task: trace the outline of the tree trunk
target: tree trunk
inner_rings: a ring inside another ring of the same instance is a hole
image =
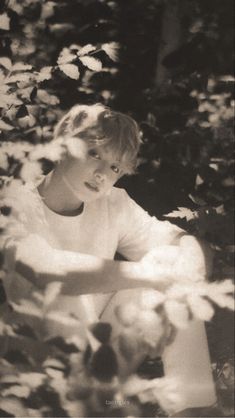
[[[171,70],[167,69],[167,68],[163,63],[164,60],[168,55],[179,47],[181,38],[181,31],[180,12],[179,14],[180,6],[180,0],[165,0],[164,5],[162,20],[162,24],[161,37],[156,70],[155,85],[160,88],[168,80],[171,75]]]

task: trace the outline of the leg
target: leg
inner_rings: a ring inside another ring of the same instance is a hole
[[[183,400],[181,409],[192,408],[197,408],[214,405],[216,401],[215,389],[212,375],[207,341],[204,324],[200,321],[192,321],[191,325],[185,330],[179,330],[175,339],[172,344],[165,348],[163,355],[164,368],[166,377],[176,378],[180,380],[180,390]],[[113,340],[115,343],[115,338],[121,328],[117,320],[113,311],[118,304],[132,302],[139,304],[141,295],[142,289],[128,289],[116,293],[107,306],[101,316],[100,320],[104,322],[110,322],[113,329]],[[115,347],[121,367],[121,374],[125,376],[135,371],[144,358],[146,353],[139,352],[137,356],[127,363],[120,354],[117,345]]]
[[[175,341],[164,350],[163,360],[165,368],[165,372],[166,376],[178,378],[180,379],[180,390],[184,399],[184,404],[182,405],[182,409],[191,408],[196,408],[212,406],[216,403],[216,397],[214,384],[211,369],[207,340],[204,324],[200,321],[193,321],[187,329],[178,331]]]

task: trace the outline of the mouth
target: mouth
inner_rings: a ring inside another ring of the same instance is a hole
[[[99,188],[94,184],[86,182],[84,183],[86,187],[90,190],[94,192],[99,192]]]

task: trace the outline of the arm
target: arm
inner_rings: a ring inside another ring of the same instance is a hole
[[[15,268],[17,272],[37,286],[43,288],[51,282],[58,281],[63,283],[61,293],[69,295],[75,295],[91,293],[105,293],[129,288],[148,287],[162,290],[169,286],[169,284],[180,279],[192,280],[203,279],[206,275],[206,258],[202,249],[202,245],[192,236],[185,235],[180,237],[177,245],[167,245],[153,249],[139,262],[117,261],[103,259],[90,255],[53,249],[41,238],[32,234],[25,239],[20,241],[15,249]]]
[[[188,280],[195,281],[202,280],[210,276],[212,272],[212,264],[213,260],[212,251],[206,243],[182,231],[174,240],[171,244],[153,248],[153,249],[146,253],[142,260],[145,265],[153,264],[157,269],[159,265],[167,265],[175,281],[182,280]]]
[[[26,238],[21,240],[14,246],[15,270],[38,287],[44,287],[51,282],[58,281],[63,283],[61,293],[69,295],[104,292],[110,292],[128,288],[145,287],[154,287],[160,289],[165,288],[172,280],[172,270],[163,264],[155,265],[149,265],[139,262],[116,261],[103,259],[89,255],[67,251],[57,250],[49,246],[45,240],[36,235],[32,234]]]
[[[152,217],[145,211],[123,191],[120,201],[122,202],[122,209],[120,212],[122,216],[120,223],[122,227],[119,245],[118,249],[127,259],[138,260],[142,259],[147,264],[153,264],[156,266],[164,264],[172,269],[176,280],[182,279],[189,279],[194,280],[205,277],[210,275],[212,268],[212,253],[207,245],[193,236],[188,235],[185,231],[168,221],[159,221],[156,217]]]
[[[180,253],[175,265],[176,270],[177,274],[185,273],[185,275],[192,279],[202,278],[206,278],[210,276],[212,272],[213,255],[212,251],[207,243],[194,237],[190,235],[185,234],[180,237],[178,242]]]

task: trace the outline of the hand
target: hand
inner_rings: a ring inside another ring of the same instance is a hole
[[[178,245],[165,245],[160,247],[156,247],[145,255],[140,262],[152,282],[170,284],[175,281],[184,280],[192,280],[194,281],[203,280],[211,269],[211,262],[212,258],[208,248],[194,237],[189,235],[184,235],[180,240]]]
[[[146,275],[150,281],[155,282],[158,288],[160,283],[167,286],[172,283],[175,279],[175,266],[180,255],[180,247],[173,245],[165,245],[160,247],[157,247],[150,251],[141,259],[140,264]]]

